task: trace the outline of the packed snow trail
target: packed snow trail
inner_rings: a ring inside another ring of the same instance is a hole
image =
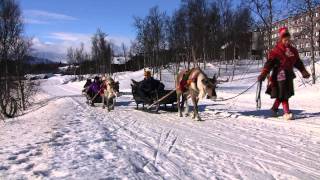
[[[200,105],[203,122],[197,122],[189,118],[178,118],[176,113],[160,111],[158,115],[135,110],[135,104],[129,95],[121,96],[114,111],[108,112],[100,107],[90,107],[85,102],[85,98],[80,95],[82,83],[61,84],[57,76],[43,82],[41,87],[43,91],[34,108],[25,115],[1,125],[0,138],[0,179],[32,179],[36,178],[45,179],[147,179],[320,179],[320,119],[315,107],[306,107],[307,111],[300,113],[307,118],[288,122],[277,119],[265,119],[266,111],[254,111],[254,90],[238,99],[227,102],[221,102],[205,101]],[[219,88],[223,90],[225,97],[233,95],[232,87],[226,86]],[[249,87],[239,83],[236,91]]]

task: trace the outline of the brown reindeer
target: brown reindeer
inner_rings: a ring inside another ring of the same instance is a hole
[[[177,103],[179,116],[182,117],[182,113],[181,108],[182,110],[184,103],[186,107],[185,112],[187,113],[184,115],[188,116],[189,114],[188,98],[191,98],[193,105],[193,119],[197,118],[197,120],[201,120],[201,119],[198,112],[198,104],[199,100],[204,98],[207,95],[208,98],[215,98],[217,97],[215,89],[216,89],[216,85],[217,81],[215,76],[215,74],[213,78],[208,78],[206,74],[199,68],[195,68],[188,71],[183,71],[178,74],[177,79],[176,90],[177,88]],[[182,102],[180,99],[182,96]]]

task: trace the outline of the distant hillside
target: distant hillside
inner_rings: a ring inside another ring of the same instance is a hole
[[[33,56],[29,56],[28,55],[27,60],[28,63],[33,65],[34,64],[48,64],[57,63],[53,61],[46,58],[41,58]]]
[[[42,52],[34,50],[32,53],[33,58],[34,57],[37,57],[43,59],[47,59],[53,62],[66,62],[66,55],[64,54],[49,52]]]

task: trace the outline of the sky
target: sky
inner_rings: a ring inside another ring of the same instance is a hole
[[[134,40],[135,36],[135,30],[133,26],[133,17],[136,16],[142,17],[146,16],[150,8],[158,5],[160,9],[170,14],[179,7],[180,0],[22,0],[18,1],[21,7],[25,24],[25,34],[28,36],[33,38],[33,48],[37,50],[45,52],[65,54],[68,47],[73,46],[78,46],[82,41],[88,51],[90,48],[90,39],[97,29],[98,28],[107,33],[109,40],[113,42],[117,45],[124,43],[129,46],[131,40]]]

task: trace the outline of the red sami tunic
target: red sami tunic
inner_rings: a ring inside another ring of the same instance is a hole
[[[277,98],[281,100],[286,100],[290,98],[290,97],[294,95],[293,80],[296,77],[294,73],[294,67],[301,71],[301,72],[306,70],[299,56],[298,52],[296,48],[290,45],[286,46],[279,41],[276,46],[269,52],[268,59],[263,68],[263,73],[267,74],[272,70],[272,74],[269,80],[268,87],[266,93],[271,95],[272,98]]]

